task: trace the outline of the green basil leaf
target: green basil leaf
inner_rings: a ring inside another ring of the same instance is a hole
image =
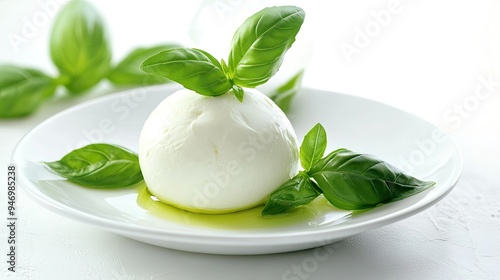
[[[88,1],[71,1],[61,8],[55,19],[50,39],[50,52],[52,60],[59,70],[65,81],[65,87],[72,93],[79,93],[89,89],[95,85],[102,79],[106,77],[110,68],[111,52],[108,35],[101,17],[94,8]]]
[[[286,182],[270,194],[270,196],[264,208],[261,213],[261,215],[271,215],[283,213],[290,211],[290,210],[299,206],[308,204],[321,194],[314,182],[310,180],[309,176],[305,172],[300,172],[296,176]]]
[[[170,81],[163,77],[146,73],[140,70],[140,66],[143,61],[149,57],[161,51],[179,47],[179,45],[173,44],[165,44],[167,45],[162,45],[144,48],[137,48],[130,53],[111,70],[107,77],[107,79],[116,85],[125,86],[143,86],[166,83]]]
[[[202,95],[211,96],[216,96],[221,95],[227,92],[231,89],[231,85],[222,69],[220,64],[213,56],[202,50],[186,48],[176,48],[160,52],[150,57],[142,63],[141,68],[144,72],[162,76],[181,84],[186,88],[193,90]]]
[[[91,144],[79,149],[74,150],[66,155],[59,161],[45,163],[51,170],[70,181],[80,185],[97,188],[116,188],[129,186],[140,182],[144,179],[139,165],[138,156],[134,153],[124,148],[118,146],[107,144]]]
[[[436,183],[422,181],[405,174],[399,169],[370,155],[358,154],[346,149],[339,149],[334,151],[316,163],[309,173],[316,182],[329,202],[334,206],[341,209],[350,210],[360,210],[374,207],[382,203],[386,203],[402,199],[424,191]]]
[[[37,70],[33,69],[7,65],[0,65],[0,118],[17,117],[28,115],[35,111],[44,100],[53,95],[57,86],[53,78],[50,77]]]
[[[235,86],[234,84],[232,88],[235,95],[237,99],[241,102],[243,101],[244,94],[244,90],[240,87],[236,85]]]
[[[269,96],[285,113],[289,110],[290,105],[293,98],[298,92],[301,88],[301,84],[303,75],[305,70],[301,70],[288,81],[277,89],[274,93]]]
[[[300,159],[302,167],[308,172],[314,164],[315,165],[323,156],[327,146],[327,134],[323,126],[318,123],[306,134],[302,143],[300,147]]]
[[[286,52],[291,46],[304,20],[305,13],[302,9],[292,6],[282,6],[280,7],[272,7],[266,8],[258,12],[246,20],[236,32],[232,40],[231,49],[228,62],[229,71],[229,75],[233,82],[239,86],[253,88],[266,82],[277,72],[281,65]]]

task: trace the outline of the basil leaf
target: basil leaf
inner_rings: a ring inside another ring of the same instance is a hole
[[[186,88],[193,90],[202,95],[211,96],[216,96],[221,95],[227,92],[231,89],[231,85],[222,69],[220,64],[213,56],[202,50],[186,48],[176,48],[160,52],[150,57],[142,63],[141,68],[144,72],[162,76],[181,84]]]
[[[149,57],[161,51],[179,47],[178,45],[172,44],[165,45],[162,45],[144,48],[137,48],[130,53],[109,72],[107,79],[116,85],[125,86],[143,86],[166,83],[170,81],[163,77],[146,73],[140,70],[140,66],[143,61]]]
[[[320,160],[323,156],[327,146],[327,135],[325,130],[322,125],[318,123],[306,134],[302,143],[300,147],[300,159],[302,167],[307,171]]]
[[[271,94],[270,97],[284,112],[288,112],[293,97],[297,94],[301,87],[302,78],[305,70],[301,70],[288,81],[277,89],[274,94]]]
[[[339,149],[334,151],[316,163],[309,173],[316,182],[329,202],[334,206],[341,209],[350,210],[357,210],[375,207],[382,203],[386,203],[402,199],[413,195],[423,191],[435,184],[434,182],[425,182],[405,174],[397,168],[370,155],[358,154],[346,149]]]
[[[318,190],[316,184],[311,180],[307,174],[303,172],[299,172],[296,176],[286,182],[270,194],[270,196],[264,208],[261,213],[261,215],[271,215],[283,213],[301,205],[306,205],[312,201],[321,194]]]
[[[97,188],[116,188],[129,186],[141,182],[143,178],[139,164],[137,155],[126,149],[118,146],[107,144],[91,144],[82,148],[74,150],[66,155],[59,161],[44,163],[53,171],[72,182],[85,186]]]
[[[65,87],[72,93],[79,93],[89,89],[98,83],[101,79],[105,78],[110,68],[111,52],[108,35],[101,17],[93,7],[86,1],[70,1],[60,10],[55,19],[50,39],[50,52],[52,60],[59,70],[65,82]]]
[[[243,101],[244,94],[244,90],[240,87],[236,85],[235,86],[234,84],[232,88],[235,95],[237,99],[241,102]]]
[[[201,49],[193,48],[193,50],[194,50],[201,53],[207,57],[213,64],[214,65],[224,73],[225,73],[225,71],[222,66],[220,62],[214,57],[209,53]]]
[[[44,100],[53,95],[57,86],[53,78],[50,77],[35,69],[25,68],[7,65],[2,65],[0,68],[0,118],[17,117],[28,115],[35,111]]]
[[[292,6],[282,6],[280,7],[272,7],[266,8],[258,12],[246,20],[236,32],[233,37],[228,61],[229,75],[235,84],[244,87],[253,88],[266,82],[277,72],[281,65],[286,52],[291,46],[304,20],[305,13],[302,9]]]

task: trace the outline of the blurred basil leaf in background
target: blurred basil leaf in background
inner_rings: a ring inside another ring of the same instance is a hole
[[[54,94],[57,85],[54,79],[37,70],[34,69],[8,65],[0,65],[0,118],[19,117],[27,115],[35,111],[43,101]]]
[[[349,210],[360,210],[375,207],[380,204],[401,200],[421,192],[435,185],[435,182],[427,181],[422,181],[405,173],[394,166],[371,155],[361,154],[342,148],[332,152],[317,162],[312,168],[309,173],[318,185],[329,202],[334,206],[340,209]]]
[[[106,77],[110,68],[111,56],[111,50],[108,35],[103,21],[101,17],[97,12],[87,1],[72,1],[62,7],[55,19],[50,40],[50,52],[52,60],[59,70],[61,75],[61,80],[65,87],[72,93],[80,93],[89,89],[95,85],[102,79]]]
[[[305,70],[301,70],[288,81],[282,85],[273,93],[269,97],[286,113],[289,109],[289,108],[294,96],[300,91],[302,82],[302,78]]]
[[[149,57],[154,55],[162,51],[180,47],[180,45],[174,44],[167,44],[150,47],[141,47],[136,49],[131,52],[112,69],[106,78],[115,85],[122,86],[144,86],[171,82],[168,79],[161,76],[146,73],[140,70],[141,63]]]

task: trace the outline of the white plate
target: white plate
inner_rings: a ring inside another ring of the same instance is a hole
[[[50,118],[31,131],[20,142],[13,153],[13,161],[17,166],[21,185],[30,197],[45,207],[67,217],[94,225],[109,231],[151,244],[186,251],[221,254],[260,254],[284,252],[312,248],[341,240],[359,233],[395,222],[422,211],[437,202],[450,192],[459,178],[462,164],[460,154],[455,144],[433,125],[408,113],[380,103],[361,98],[312,89],[304,89],[295,99],[289,116],[300,140],[313,125],[319,122],[325,126],[329,137],[328,152],[342,146],[358,152],[373,154],[401,168],[420,179],[431,180],[437,183],[434,187],[416,196],[353,215],[348,212],[333,209],[309,214],[309,220],[299,219],[295,223],[277,226],[228,228],[189,223],[189,218],[181,217],[167,219],[142,208],[137,202],[138,193],[136,188],[117,190],[98,190],[77,186],[60,179],[43,168],[39,162],[57,160],[73,149],[94,142],[104,142],[118,144],[137,151],[139,134],[143,123],[149,114],[161,100],[179,88],[173,84],[127,91],[91,101],[69,109]]]

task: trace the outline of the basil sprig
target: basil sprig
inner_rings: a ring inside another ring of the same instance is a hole
[[[302,9],[292,6],[281,6],[263,9],[249,18],[238,28],[233,37],[228,63],[223,60],[219,61],[206,51],[187,48],[181,48],[164,51],[150,57],[142,63],[141,68],[145,72],[162,76],[179,83],[189,89],[193,90],[202,95],[211,96],[218,96],[232,90],[238,100],[242,101],[244,92],[242,87],[253,88],[266,82],[277,72],[282,63],[285,53],[291,46],[304,21],[305,13]]]
[[[323,157],[326,146],[326,133],[321,124],[316,124],[306,135],[300,148],[301,165],[305,170],[283,184],[270,194],[268,201],[262,211],[262,215],[272,215],[287,212],[298,206],[307,204],[321,194],[335,207],[346,210],[361,210],[375,207],[381,204],[400,200],[424,191],[435,184],[434,182],[422,181],[404,173],[395,167],[370,155],[356,153],[346,149],[338,149]]]
[[[322,125],[318,123],[306,134],[300,148],[300,159],[302,167],[306,170],[310,170],[323,156],[327,146],[327,135],[325,130]]]
[[[82,94],[96,85],[105,78],[118,86],[143,86],[171,82],[162,77],[145,73],[138,68],[144,59],[163,50],[179,47],[174,44],[168,44],[137,49],[133,51],[113,67],[111,63],[111,50],[109,37],[102,18],[88,1],[74,0],[64,5],[60,10],[55,18],[50,39],[50,53],[52,61],[60,72],[56,78],[52,78],[38,70],[30,68],[7,65],[0,65],[0,118],[22,117],[33,113],[40,105],[51,97],[59,86],[64,86],[70,95]]]
[[[43,163],[53,171],[63,177],[68,179],[68,181],[81,185],[96,188],[115,188],[124,187],[136,184],[143,180],[143,176],[139,165],[138,156],[134,153],[122,147],[108,144],[91,144],[79,149],[74,150],[66,155],[59,161]]]
[[[381,203],[385,203],[403,199],[420,192],[434,185],[434,182],[425,182],[403,173],[402,171],[391,165],[370,155],[356,153],[346,149],[339,149],[332,152],[316,163],[309,173],[316,182],[329,202],[337,208],[349,210],[356,210],[370,208],[374,207]]]

